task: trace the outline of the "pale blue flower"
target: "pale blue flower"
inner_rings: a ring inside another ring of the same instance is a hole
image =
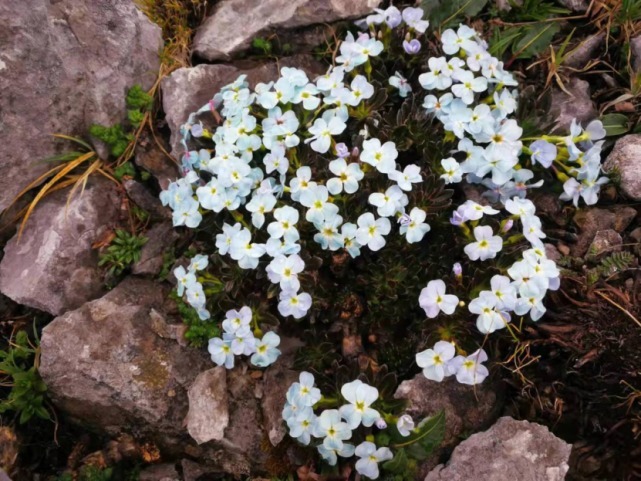
[[[546,168],[550,167],[557,156],[557,147],[553,144],[544,140],[537,140],[531,144],[529,148],[532,152],[531,157],[533,163],[539,163]]]
[[[277,347],[280,343],[280,337],[275,333],[270,331],[265,334],[261,340],[256,342],[255,351],[250,360],[253,365],[260,367],[266,367],[274,363],[282,352]]]
[[[350,429],[356,429],[361,423],[366,427],[371,427],[380,416],[379,412],[369,406],[378,399],[378,390],[374,387],[368,385],[359,380],[344,384],[341,389],[341,395],[351,404],[343,405],[339,410],[340,414],[346,421]]]
[[[297,439],[302,445],[308,445],[311,440],[311,432],[316,421],[316,417],[311,407],[303,407],[298,409],[296,413],[286,419],[290,436]]]
[[[416,364],[423,369],[423,374],[426,378],[434,381],[441,382],[449,373],[447,370],[447,364],[455,356],[455,348],[452,343],[444,341],[438,341],[433,347],[416,354]]]
[[[314,386],[314,377],[311,373],[303,371],[299,376],[299,382],[294,382],[290,387],[287,393],[288,398],[290,403],[295,405],[301,408],[314,406],[321,398],[321,393],[319,389]]]
[[[219,366],[224,365],[228,369],[232,369],[234,366],[234,355],[231,349],[231,344],[229,341],[225,341],[219,338],[213,338],[209,340],[208,350],[211,356],[212,361]]]
[[[392,459],[393,455],[390,449],[386,447],[377,448],[375,444],[367,441],[365,441],[355,448],[355,453],[360,459],[356,462],[355,467],[358,473],[371,479],[376,479],[380,476],[378,464],[385,461]]]
[[[339,410],[333,409],[327,409],[320,414],[316,419],[312,432],[313,436],[317,438],[323,438],[323,444],[326,448],[340,450],[343,446],[343,441],[351,439],[352,433],[347,423],[343,422]]]

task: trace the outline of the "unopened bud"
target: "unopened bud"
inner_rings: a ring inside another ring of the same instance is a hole
[[[383,418],[380,418],[375,421],[375,423],[376,427],[381,430],[387,428],[387,424]]]

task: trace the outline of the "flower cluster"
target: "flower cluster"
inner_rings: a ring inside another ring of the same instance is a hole
[[[563,200],[572,200],[576,206],[581,196],[588,205],[597,203],[600,186],[609,181],[601,175],[601,149],[603,142],[595,142],[605,137],[606,133],[600,120],[592,121],[585,130],[573,120],[569,137],[544,136],[532,142],[528,147],[524,146],[522,136],[523,130],[511,116],[517,109],[517,91],[509,89],[518,85],[511,73],[505,71],[503,63],[488,52],[486,42],[480,39],[475,31],[462,24],[457,30],[449,29],[443,32],[441,39],[444,56],[429,58],[429,71],[419,75],[419,82],[423,88],[431,93],[426,96],[423,105],[427,112],[435,115],[446,131],[451,132],[458,140],[457,148],[451,153],[464,156],[464,160],[460,163],[452,156],[441,161],[444,172],[441,177],[447,183],[461,182],[465,174],[469,183],[481,183],[491,191],[487,195],[490,199],[505,201],[516,196],[523,198],[529,188],[542,186],[542,181],[531,185],[526,183],[534,177],[533,171],[522,166],[518,158],[523,154],[530,155],[530,166],[538,165],[553,169],[558,177],[565,180]]]
[[[202,285],[197,279],[196,272],[205,270],[209,262],[206,255],[196,255],[190,262],[186,270],[182,265],[175,268],[173,272],[177,282],[177,295],[186,297],[187,301],[197,312],[201,320],[205,320],[209,318],[210,314],[206,307],[206,296]]]
[[[377,448],[373,442],[364,441],[357,446],[348,442],[353,436],[353,431],[361,425],[367,427],[377,425],[384,429],[386,425],[378,411],[370,406],[379,399],[378,389],[358,380],[344,384],[341,389],[342,397],[348,402],[337,409],[325,409],[318,416],[314,412],[314,407],[322,398],[321,392],[315,385],[314,375],[307,372],[301,372],[298,382],[292,384],[286,395],[287,400],[282,415],[288,426],[290,436],[298,440],[301,444],[308,445],[315,439],[319,439],[318,452],[327,463],[333,466],[337,463],[338,457],[349,458],[355,455],[360,458],[355,465],[357,472],[372,479],[378,478],[379,474],[378,464],[393,457],[391,450],[386,447]],[[413,422],[409,416],[405,416],[400,426],[409,436],[409,430],[413,429]]]
[[[242,355],[251,356],[250,361],[253,365],[260,367],[266,367],[275,362],[282,352],[277,348],[280,343],[280,337],[273,332],[267,332],[260,340],[255,337],[251,325],[253,316],[252,311],[248,306],[244,306],[240,309],[227,311],[226,318],[222,323],[224,333],[222,339],[217,337],[210,339],[208,349],[213,362],[219,366],[223,365],[228,369],[234,368],[235,355]]]
[[[487,354],[481,349],[466,357],[461,355],[455,356],[455,348],[452,343],[444,341],[438,341],[432,348],[421,352],[416,355],[416,359],[417,365],[423,369],[423,373],[426,378],[435,381],[440,382],[446,377],[454,375],[459,383],[471,385],[482,383],[489,374],[487,368],[481,364],[489,359]]]

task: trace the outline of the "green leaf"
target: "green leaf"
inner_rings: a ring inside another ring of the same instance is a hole
[[[406,448],[409,455],[413,458],[420,460],[425,459],[435,448],[439,446],[443,439],[445,434],[445,414],[443,409],[435,415],[421,421],[413,431],[410,437],[406,438],[403,442],[398,443],[392,446],[398,448]]]
[[[601,121],[606,132],[606,136],[615,136],[624,134],[629,131],[628,121],[628,117],[626,115],[618,113],[614,113],[612,114],[608,114],[601,117]]]
[[[426,13],[426,15],[433,27],[439,27],[444,28],[448,26],[459,22],[461,18],[466,16],[471,17],[477,15],[487,4],[489,0],[423,0],[421,6]]]
[[[406,472],[408,468],[408,458],[405,449],[402,448],[397,451],[392,459],[384,463],[382,466],[386,471],[395,474],[402,474]]]
[[[529,26],[524,29],[524,34],[519,41],[515,43],[512,50],[514,55],[517,55],[517,58],[530,58],[540,53],[549,47],[555,34],[559,32],[561,27],[558,22],[552,22],[548,23],[540,23]]]

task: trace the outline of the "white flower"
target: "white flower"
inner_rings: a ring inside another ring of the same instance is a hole
[[[358,473],[371,479],[377,479],[379,475],[379,470],[378,463],[392,459],[393,455],[390,449],[386,447],[377,448],[375,444],[367,441],[365,441],[356,447],[355,453],[360,459],[356,462],[355,467]]]
[[[308,445],[311,440],[311,431],[316,421],[316,417],[311,407],[305,407],[301,409],[298,409],[296,415],[290,417],[285,420],[288,426],[290,436],[295,438],[304,445]]]
[[[401,222],[401,226],[399,230],[400,233],[405,235],[408,243],[413,243],[420,242],[426,234],[431,229],[430,225],[424,222],[426,218],[426,212],[416,207],[414,207],[410,212],[405,222]]]
[[[358,227],[356,234],[356,241],[361,245],[366,245],[373,251],[379,251],[386,243],[384,236],[390,233],[391,225],[387,218],[383,218],[375,219],[374,215],[370,213],[365,213],[360,216],[357,221]]]
[[[432,349],[428,349],[416,354],[416,359],[417,365],[423,369],[423,373],[426,378],[432,380],[439,382],[452,373],[447,371],[447,364],[455,356],[455,349],[452,343],[444,341],[438,341]]]
[[[396,182],[401,189],[405,191],[412,191],[412,183],[419,183],[423,182],[423,180],[420,171],[420,167],[414,164],[409,164],[404,168],[403,172],[395,170],[389,173],[388,176],[392,181]]]
[[[312,297],[307,293],[298,293],[291,291],[282,291],[279,297],[278,309],[280,314],[285,317],[292,315],[295,319],[299,319],[305,316],[312,304]]]
[[[429,21],[425,20],[422,20],[425,11],[421,8],[406,7],[402,12],[402,17],[406,24],[411,28],[415,30],[420,33],[424,33],[429,26]]]
[[[440,161],[445,173],[439,177],[444,180],[446,184],[453,183],[457,183],[462,181],[462,177],[463,173],[461,169],[461,165],[453,158],[451,157]]]
[[[359,165],[356,163],[347,164],[344,158],[339,158],[329,163],[329,169],[336,177],[329,179],[326,185],[328,190],[332,195],[336,195],[344,191],[349,194],[355,193],[359,187],[358,182],[363,179],[364,175]]]
[[[389,85],[398,89],[400,97],[404,98],[408,96],[408,95],[412,90],[411,84],[407,80],[406,78],[402,76],[399,72],[395,72],[395,74],[389,78]]]
[[[356,429],[361,423],[366,427],[371,427],[380,416],[379,412],[369,407],[378,399],[378,390],[374,387],[368,385],[359,380],[356,380],[352,382],[344,384],[341,389],[341,394],[350,404],[343,406],[338,410],[347,423],[350,429]]]
[[[480,260],[482,261],[496,257],[496,254],[502,249],[503,241],[500,236],[494,236],[491,226],[478,226],[474,228],[474,234],[476,241],[465,246],[464,251],[471,260]]]
[[[422,289],[419,298],[419,304],[425,311],[427,317],[432,318],[436,317],[439,313],[441,311],[450,316],[455,310],[459,302],[458,296],[445,294],[446,288],[445,283],[441,280],[433,280],[428,282],[427,286]]]
[[[286,396],[288,401],[292,404],[301,408],[306,407],[311,407],[321,399],[321,393],[318,388],[314,387],[315,381],[314,376],[308,372],[304,371],[300,373],[298,382],[294,382],[289,388]]]
[[[324,438],[323,445],[330,449],[341,449],[343,445],[343,441],[351,439],[352,433],[347,423],[342,422],[340,412],[335,409],[327,409],[320,414],[316,419],[315,425],[312,430],[312,434],[318,438]]]
[[[299,212],[295,209],[289,206],[284,206],[274,210],[274,214],[275,221],[271,223],[267,226],[267,230],[271,238],[277,239],[284,237],[287,242],[296,242],[300,237],[298,231],[295,227],[299,219]]]
[[[367,80],[363,75],[357,75],[352,82],[350,86],[351,87],[351,91],[347,100],[348,105],[355,106],[359,105],[362,100],[368,99],[372,97],[374,93],[374,88]]]
[[[393,185],[387,189],[385,193],[371,193],[368,200],[370,204],[376,206],[378,215],[382,217],[388,217],[392,216],[398,212],[404,212],[404,207],[408,204],[409,200],[407,196],[399,186]]]
[[[379,172],[388,174],[395,170],[396,165],[395,161],[398,155],[394,142],[389,141],[382,145],[379,139],[375,138],[363,141],[363,150],[360,157],[362,161],[376,167]]]
[[[489,374],[488,369],[480,363],[487,361],[488,357],[484,350],[481,349],[466,357],[458,356],[451,361],[451,367],[455,370],[457,381],[463,384],[473,385],[482,383]]]
[[[397,419],[396,427],[400,434],[404,437],[408,437],[411,433],[415,426],[415,424],[411,416],[407,414],[404,414]]]
[[[333,117],[327,122],[323,119],[316,119],[313,125],[309,128],[309,132],[313,136],[305,141],[307,143],[311,142],[311,148],[315,151],[322,154],[327,152],[331,146],[332,136],[341,134],[346,129],[346,125],[339,117]]]
[[[273,259],[266,269],[269,278],[272,283],[278,283],[283,290],[297,291],[300,287],[300,283],[298,279],[298,274],[304,270],[305,264],[301,257],[295,254],[289,256],[279,255]]]
[[[309,222],[316,223],[321,223],[327,217],[333,216],[338,213],[338,207],[328,201],[329,196],[327,188],[322,185],[317,185],[302,192],[300,197],[300,201],[303,206],[307,207],[306,218]]]
[[[222,324],[223,330],[228,333],[234,333],[238,330],[244,327],[248,327],[250,325],[252,318],[252,313],[251,309],[247,306],[243,306],[239,311],[234,309],[226,311],[226,318]]]

